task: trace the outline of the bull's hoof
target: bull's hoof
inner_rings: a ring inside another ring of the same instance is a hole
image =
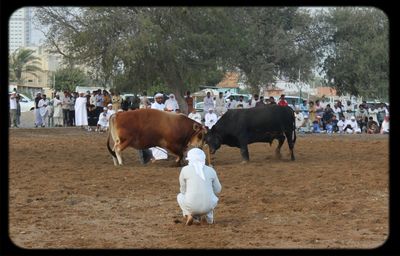
[[[242,164],[246,164],[250,161],[248,160],[244,160],[240,163]]]

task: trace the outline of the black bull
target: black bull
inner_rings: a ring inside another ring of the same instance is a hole
[[[214,154],[220,147],[223,144],[233,147],[239,147],[244,162],[249,161],[248,144],[259,142],[267,142],[271,144],[274,139],[278,139],[279,143],[275,151],[277,157],[281,158],[280,149],[284,142],[286,136],[291,155],[291,160],[295,160],[293,149],[296,139],[294,111],[289,107],[274,105],[245,109],[236,109],[230,110],[224,114],[206,135],[205,140],[210,149],[210,153]]]

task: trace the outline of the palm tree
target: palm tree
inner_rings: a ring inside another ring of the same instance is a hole
[[[34,75],[35,77],[39,76],[35,73],[42,70],[39,65],[41,65],[40,58],[33,55],[34,51],[29,49],[20,48],[13,52],[9,59],[9,67],[10,77],[14,77],[19,87],[23,84],[22,72],[25,72]]]

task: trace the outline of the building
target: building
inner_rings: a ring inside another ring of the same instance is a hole
[[[25,47],[28,49],[35,50],[34,55],[38,57],[41,64],[40,67],[42,70],[42,72],[37,72],[35,76],[31,74],[27,73],[22,73],[23,82],[22,86],[19,86],[18,90],[23,92],[29,96],[34,96],[38,92],[51,91],[51,88],[54,88],[55,77],[55,73],[60,67],[61,59],[61,55],[51,54],[43,45],[38,47]]]
[[[31,45],[32,33],[32,11],[33,11],[31,7],[25,7],[17,10],[12,14],[9,20],[9,53],[13,52],[19,48],[26,47]]]
[[[221,92],[225,93],[236,94],[239,92],[240,83],[239,82],[239,73],[235,72],[227,72],[224,77],[222,81],[217,84],[215,88],[216,89]]]

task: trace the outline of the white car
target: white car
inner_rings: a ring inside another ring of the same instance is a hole
[[[34,110],[34,105],[35,107],[34,101],[30,99],[30,98],[25,95],[21,93],[18,93],[20,97],[20,100],[21,112],[27,112],[33,110]],[[11,94],[10,92],[9,94]]]

